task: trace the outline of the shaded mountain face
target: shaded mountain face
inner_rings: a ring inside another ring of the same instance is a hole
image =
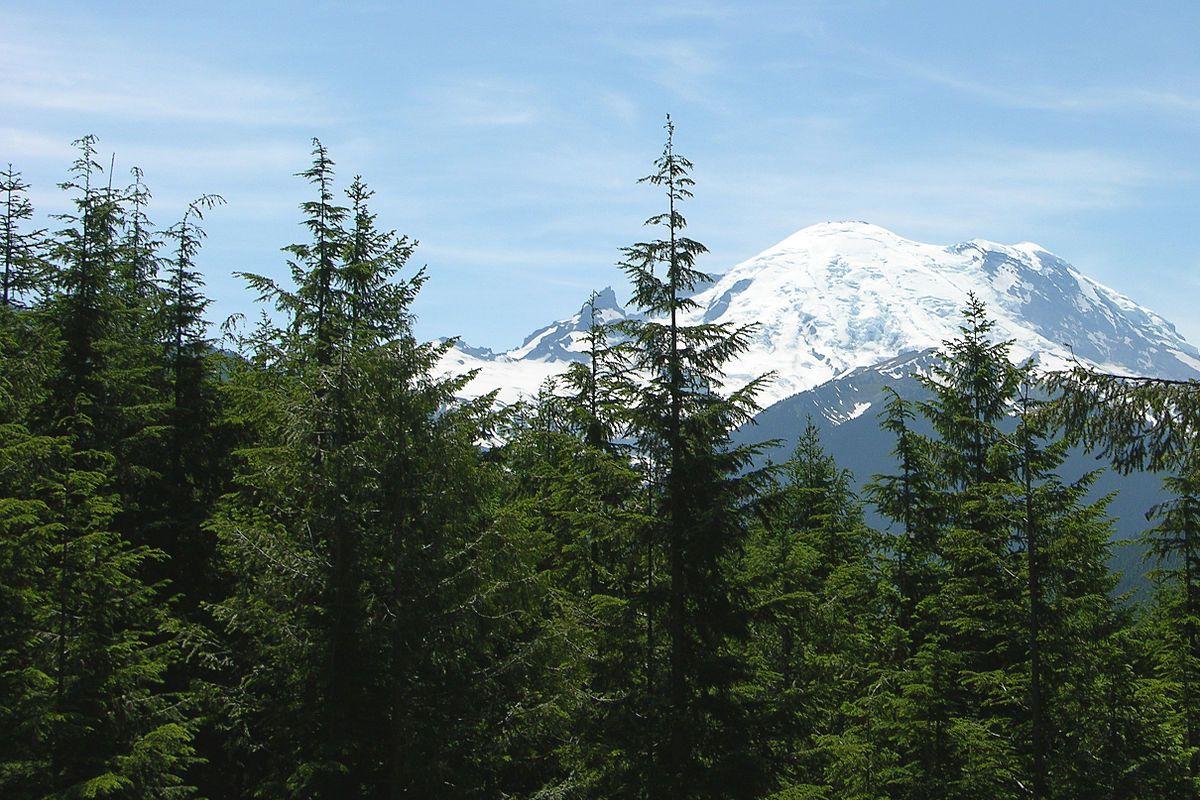
[[[735,440],[745,443],[778,440],[779,444],[766,455],[777,464],[788,459],[810,419],[820,430],[824,446],[835,455],[840,467],[850,470],[860,491],[875,475],[894,474],[897,468],[893,455],[894,437],[880,427],[879,417],[885,406],[885,388],[889,387],[907,399],[919,401],[930,397],[914,375],[925,372],[936,362],[934,349],[906,354],[872,367],[859,368],[819,386],[776,402],[761,412],[754,422],[735,433]],[[1144,551],[1130,541],[1147,528],[1146,511],[1166,499],[1159,475],[1148,473],[1116,474],[1093,455],[1075,448],[1058,471],[1063,480],[1073,481],[1094,470],[1102,470],[1088,497],[1093,501],[1112,495],[1108,510],[1118,544],[1114,549],[1112,567],[1123,574],[1119,591],[1144,590],[1147,584],[1141,579],[1152,565],[1143,560]],[[895,528],[891,522],[880,517],[867,503],[868,522],[882,531]],[[929,425],[918,417],[913,427],[922,434],[932,433]]]
[[[920,243],[864,222],[831,222],[810,226],[736,266],[693,295],[698,308],[684,321],[758,325],[751,348],[730,363],[725,380],[731,389],[769,371],[776,376],[761,398],[766,405],[861,369],[937,346],[958,333],[959,314],[971,290],[982,299],[997,322],[997,336],[1013,340],[1014,358],[1033,358],[1050,367],[1063,365],[1073,358],[1110,370],[1177,378],[1200,376],[1200,354],[1163,318],[1082,274],[1070,264],[1033,243],[1005,245],[979,240],[948,246]],[[545,379],[563,371],[571,361],[584,360],[583,334],[589,322],[586,306],[577,313],[535,331],[518,347],[499,353],[460,344],[441,363],[446,372],[480,371],[469,390],[476,395],[497,388],[504,403],[534,394]],[[612,289],[606,289],[597,301],[603,319],[610,322],[627,316]]]

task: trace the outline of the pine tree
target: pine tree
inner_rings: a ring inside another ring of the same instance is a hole
[[[4,524],[5,566],[21,611],[9,642],[25,640],[27,650],[19,655],[21,683],[8,723],[25,737],[13,751],[16,768],[5,791],[15,797],[69,796],[162,797],[190,795],[182,777],[195,757],[191,745],[194,723],[178,696],[164,687],[162,678],[179,654],[173,618],[145,577],[147,565],[162,554],[131,544],[118,523],[131,489],[120,477],[125,468],[119,455],[137,430],[128,423],[139,416],[129,406],[140,387],[129,386],[126,354],[138,351],[139,343],[117,324],[121,314],[117,277],[119,252],[114,243],[122,212],[118,192],[92,186],[97,170],[93,137],[79,140],[80,156],[64,188],[75,191],[75,211],[54,245],[60,268],[35,319],[49,345],[35,352],[44,363],[32,371],[39,381],[8,382],[20,413],[4,457],[4,504],[14,513]]]
[[[662,237],[625,248],[623,266],[633,285],[633,301],[649,319],[627,325],[633,372],[646,378],[637,398],[634,427],[640,450],[663,467],[659,511],[668,574],[665,632],[668,647],[667,686],[661,709],[654,710],[659,786],[651,790],[681,798],[723,795],[745,789],[734,777],[744,749],[742,712],[732,693],[739,669],[730,648],[745,632],[744,616],[730,572],[730,560],[744,540],[747,521],[745,505],[762,473],[745,471],[760,448],[731,445],[729,432],[753,418],[758,380],[726,397],[720,393],[720,368],[748,345],[751,329],[703,323],[687,326],[682,318],[696,305],[686,294],[707,277],[694,266],[705,246],[683,234],[686,223],[678,208],[691,194],[691,162],[674,151],[674,127],[668,118],[666,143],[654,173],[642,180],[664,191],[668,210],[645,221],[662,230]]]
[[[23,230],[32,219],[34,210],[27,193],[30,186],[22,180],[22,175],[9,164],[4,172],[0,173],[0,249],[3,253],[3,272],[0,284],[0,302],[6,306],[15,306],[22,298],[39,289],[44,281],[46,268],[42,252],[46,235],[43,229]]]
[[[900,655],[906,655],[923,644],[926,632],[915,624],[917,607],[931,595],[943,577],[938,547],[940,534],[945,522],[946,508],[941,501],[944,479],[934,460],[936,448],[928,438],[915,431],[916,411],[913,404],[888,387],[885,391],[885,407],[881,417],[881,427],[895,438],[892,454],[899,470],[898,474],[874,476],[867,486],[867,495],[882,515],[900,527],[890,545],[894,555],[894,581],[898,591],[897,621],[907,640]]]
[[[1157,584],[1157,600],[1168,621],[1165,625],[1161,669],[1178,688],[1178,701],[1183,723],[1183,744],[1189,754],[1193,784],[1200,785],[1200,705],[1198,698],[1200,667],[1200,467],[1194,459],[1185,463],[1177,473],[1164,478],[1164,486],[1172,498],[1150,510],[1146,516],[1159,522],[1143,536],[1148,556],[1158,561]]]
[[[62,267],[56,278],[64,350],[54,404],[52,425],[75,415],[79,400],[102,395],[94,380],[104,351],[98,344],[106,331],[110,306],[103,294],[111,287],[102,256],[112,227],[110,219],[115,210],[103,201],[92,185],[94,175],[102,169],[96,160],[95,137],[87,135],[74,143],[79,149],[79,155],[71,167],[71,179],[59,185],[64,190],[75,191],[74,213],[60,216],[69,226],[58,233],[57,255]]]
[[[764,732],[763,784],[776,786],[784,796],[833,790],[840,796],[882,797],[889,782],[881,762],[889,759],[870,726],[871,715],[856,706],[876,684],[891,635],[887,605],[891,595],[882,585],[883,574],[876,559],[883,543],[865,526],[849,472],[840,469],[823,448],[817,429],[810,419],[791,460],[781,468],[782,482],[778,490],[761,498],[760,520],[747,547],[745,575],[754,612],[746,655],[754,669],[755,716]]]
[[[209,527],[219,538],[232,592],[216,612],[230,651],[222,678],[232,762],[250,765],[244,791],[311,797],[491,796],[533,792],[544,775],[533,754],[551,751],[539,731],[551,726],[553,709],[523,703],[556,681],[547,681],[552,639],[536,609],[544,608],[543,542],[521,522],[492,507],[503,477],[481,454],[479,442],[491,436],[490,394],[471,404],[455,400],[467,378],[437,379],[432,370],[452,343],[420,344],[412,333],[411,305],[425,278],[422,270],[401,278],[416,242],[378,229],[368,203],[371,191],[357,178],[348,191],[349,207],[333,205],[332,161],[318,144],[312,169],[301,174],[317,185],[318,200],[303,205],[313,242],[290,247],[294,292],[260,276],[247,276],[252,286],[276,305],[282,324],[266,319],[244,342],[248,360],[236,369],[229,386],[229,408],[250,443],[240,451],[235,490],[223,500]]]

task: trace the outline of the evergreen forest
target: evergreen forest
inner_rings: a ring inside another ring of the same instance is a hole
[[[1014,361],[982,302],[969,301],[916,399],[893,392],[877,423],[894,442],[893,469],[860,487],[811,424],[786,461],[766,457],[774,442],[745,443],[770,373],[735,391],[723,386],[723,366],[748,346],[755,328],[685,322],[706,253],[682,215],[696,185],[668,122],[663,150],[647,167],[645,238],[612,255],[639,317],[609,326],[594,313],[584,360],[522,404],[463,398],[468,380],[437,370],[450,341],[420,341],[413,313],[427,275],[416,240],[377,217],[365,179],[345,179],[320,141],[296,181],[298,241],[282,248],[277,275],[241,274],[250,315],[210,319],[203,277],[206,217],[238,213],[217,194],[198,194],[176,220],[158,218],[148,174],[116,168],[92,135],[78,139],[60,185],[68,212],[39,215],[19,170],[0,173],[3,273],[0,309],[0,796],[8,800],[99,798],[448,798],[755,800],[1121,800],[1200,797],[1200,384],[1077,369],[1050,374]],[[1151,575],[1143,592],[1119,595],[1107,501],[1088,492],[1100,469],[1161,472],[1168,501],[1148,511],[1142,543]],[[1097,454],[1095,473],[1066,474],[1066,451],[1083,445]]]

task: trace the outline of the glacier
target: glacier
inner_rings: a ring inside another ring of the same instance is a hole
[[[1033,358],[1046,368],[1062,367],[1075,360],[1107,371],[1182,379],[1200,377],[1200,354],[1167,320],[1087,276],[1066,261],[1035,243],[1002,244],[980,239],[950,245],[922,244],[865,221],[836,221],[808,226],[726,271],[692,295],[697,305],[682,321],[757,325],[750,348],[727,365],[725,388],[736,388],[767,372],[775,375],[759,398],[765,406],[857,371],[935,347],[957,335],[961,309],[972,291],[988,306],[997,337],[1012,340],[1015,359]],[[584,337],[590,318],[586,303],[574,314],[550,323],[530,334],[520,346],[500,352],[455,342],[438,365],[443,374],[477,373],[465,392],[473,397],[496,389],[503,404],[534,395],[545,380],[564,371],[572,361],[586,361]],[[630,317],[612,288],[601,291],[595,303],[605,323]],[[867,408],[853,408],[853,416],[863,415]]]

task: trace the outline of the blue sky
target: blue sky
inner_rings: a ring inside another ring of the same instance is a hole
[[[679,148],[696,162],[697,196],[687,210],[694,236],[711,247],[704,266],[717,273],[809,224],[827,219],[864,219],[924,241],[1035,241],[1172,320],[1194,342],[1200,342],[1200,257],[1195,246],[1200,193],[1200,2],[1122,2],[552,2],[0,3],[0,159],[24,171],[39,209],[56,211],[71,138],[93,132],[116,158],[118,178],[136,164],[144,169],[165,227],[197,193],[221,192],[230,204],[209,215],[209,241],[201,257],[217,319],[252,307],[233,270],[285,274],[280,247],[301,237],[296,205],[310,195],[295,173],[307,165],[310,136],[326,142],[344,179],[361,172],[375,189],[382,222],[421,240],[418,258],[432,276],[416,308],[422,336],[459,335],[476,344],[509,347],[538,325],[576,310],[591,288],[621,284],[616,251],[640,235],[639,221],[657,210],[657,198],[635,182],[659,151],[663,113],[677,120]]]

